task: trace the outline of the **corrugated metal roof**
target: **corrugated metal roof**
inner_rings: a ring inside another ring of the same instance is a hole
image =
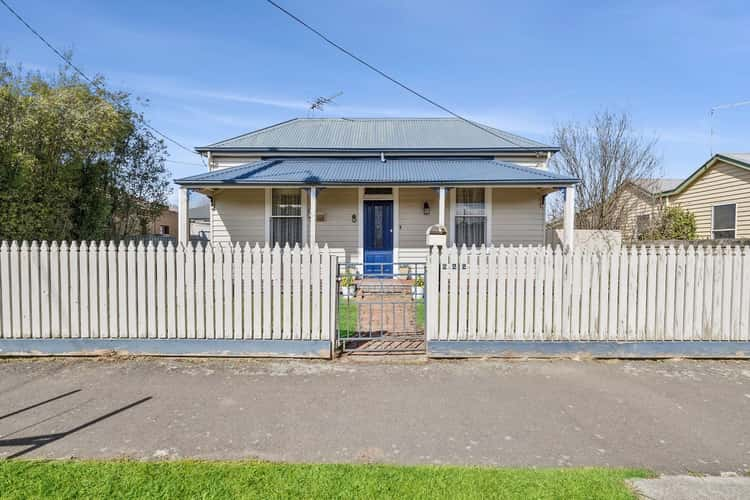
[[[286,151],[329,150],[333,151],[346,150],[500,150],[504,149],[519,150],[558,150],[551,146],[484,125],[478,124],[492,134],[456,118],[298,118],[196,149],[200,151],[241,150],[269,150]]]
[[[750,165],[750,153],[720,153],[720,155],[724,156],[731,159]]]
[[[684,179],[662,178],[653,178],[651,179],[640,179],[633,181],[637,186],[646,191],[653,194],[657,194],[662,192],[671,190],[678,186]]]
[[[687,178],[671,189],[665,191],[661,194],[668,196],[672,196],[682,192],[697,179],[702,175],[718,161],[722,160],[739,168],[750,170],[750,153],[717,153],[695,171]]]
[[[378,158],[294,158],[286,159],[263,160],[235,167],[218,170],[177,180],[180,185],[225,185],[229,184],[256,185],[292,184],[325,185],[408,184],[430,185],[507,184],[562,185],[576,183],[577,179],[546,171],[488,159],[456,158],[406,158],[388,159],[384,163]]]

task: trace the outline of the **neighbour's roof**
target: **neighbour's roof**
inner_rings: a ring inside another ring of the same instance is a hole
[[[439,185],[443,184],[458,185],[480,184],[499,185],[568,185],[577,183],[578,179],[542,170],[490,159],[464,158],[387,158],[385,162],[378,158],[291,158],[258,161],[235,167],[222,169],[177,180],[177,184],[188,186],[235,185],[343,185],[390,184]]]
[[[748,165],[750,167],[750,153],[721,153],[720,155]]]
[[[650,179],[638,179],[633,181],[637,186],[651,194],[658,194],[662,192],[671,190],[678,186],[682,181],[682,179],[664,178],[654,178]]]
[[[484,125],[473,122],[474,124],[455,118],[297,118],[196,149],[198,151],[407,151],[485,150],[490,151],[504,150],[523,151],[547,151],[556,152],[558,148]]]
[[[666,196],[676,195],[685,190],[691,184],[702,175],[718,161],[722,161],[739,168],[750,170],[750,153],[718,153],[713,156],[705,163],[696,170],[687,178],[672,188],[664,190],[662,194]]]
[[[195,220],[209,219],[209,215],[210,209],[209,204],[203,203],[198,205],[192,206],[189,209],[189,218]]]

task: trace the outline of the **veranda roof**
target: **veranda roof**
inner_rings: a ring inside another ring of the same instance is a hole
[[[563,186],[577,183],[578,179],[548,171],[490,159],[476,158],[387,158],[385,162],[378,158],[290,158],[262,160],[234,167],[217,170],[176,180],[177,184],[186,186],[239,185],[530,185]]]

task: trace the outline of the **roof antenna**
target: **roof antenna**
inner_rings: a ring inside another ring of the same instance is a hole
[[[310,111],[323,111],[324,107],[328,104],[332,104],[335,99],[343,94],[343,91],[339,91],[339,92],[335,94],[328,97],[318,97],[312,101],[308,101]]]

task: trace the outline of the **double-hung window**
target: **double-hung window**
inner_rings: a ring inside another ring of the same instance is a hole
[[[486,216],[485,193],[484,188],[456,188],[456,197],[455,230],[454,243],[459,246],[464,245],[469,246],[474,245],[479,246],[486,243],[486,226],[487,220]]]
[[[271,242],[273,245],[278,244],[282,247],[287,244],[292,247],[296,243],[301,245],[302,241],[302,213],[301,190],[297,189],[272,189],[272,209],[270,225],[271,233]]]
[[[736,204],[714,205],[712,212],[712,235],[714,239],[734,239],[736,234]]]

